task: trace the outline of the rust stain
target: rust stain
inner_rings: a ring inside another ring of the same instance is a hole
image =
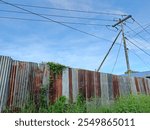
[[[95,78],[94,82],[95,90],[96,97],[100,97],[101,96],[101,92],[99,91],[101,91],[100,86],[100,73],[96,72],[94,73],[95,75],[94,79]]]
[[[112,76],[113,80],[113,91],[114,97],[115,99],[119,97],[120,96],[119,89],[119,84],[117,76],[114,75]]]
[[[57,90],[57,100],[61,95],[62,97],[62,74],[60,74],[58,75],[57,76],[56,86]]]
[[[69,98],[70,102],[73,102],[73,98],[72,85],[72,70],[73,69],[69,68]]]
[[[135,78],[135,81],[137,92],[140,93],[139,84],[138,85],[138,80],[139,79]]]
[[[85,98],[86,94],[85,89],[86,91],[85,84],[85,70],[78,70],[78,83],[79,93],[83,95]]]
[[[142,79],[143,84],[145,93],[147,94],[146,86],[145,81],[146,80]]]
[[[13,102],[14,91],[14,87],[16,74],[16,70],[17,66],[15,64],[14,66],[13,64],[12,69],[10,76],[9,86],[10,90],[9,91],[9,95],[10,95],[8,99],[8,106],[12,106]]]

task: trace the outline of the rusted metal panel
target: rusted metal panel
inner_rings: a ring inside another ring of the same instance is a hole
[[[29,84],[32,88],[32,84],[36,85],[38,81],[35,77],[30,81],[29,78],[33,78],[31,77],[31,73],[30,71],[34,68],[30,68],[33,67],[33,63],[28,62],[14,61],[13,60],[12,67],[10,75],[9,86],[9,91],[8,106],[13,107],[17,107],[19,108],[25,105],[25,104],[29,98],[29,95],[30,91],[34,92],[34,94],[37,88],[34,86],[32,90],[31,89],[31,88],[29,90]],[[37,69],[36,65],[38,64],[34,65]],[[38,77],[38,74],[36,74],[33,76],[37,75]],[[30,83],[30,82],[34,82],[34,83]]]
[[[107,74],[104,73],[100,73],[101,89],[101,103],[104,104],[108,104],[109,102],[109,96],[108,85],[108,81]]]
[[[90,98],[95,98],[95,94],[94,83],[94,72],[92,71],[89,72],[90,82],[89,81],[90,85]]]
[[[88,100],[92,98],[95,98],[95,94],[94,83],[94,72],[90,71],[85,71],[85,86],[83,87],[84,89],[83,88],[84,94],[84,95],[86,98]]]
[[[119,84],[117,76],[113,75],[112,77],[113,87],[113,94],[115,99],[119,97],[120,96],[119,89]]]
[[[63,70],[62,77],[62,94],[64,97],[65,95],[68,100],[69,98],[69,70],[70,69],[66,68]]]
[[[119,85],[120,89],[119,87],[120,95],[121,96],[125,96],[130,94],[130,83],[128,83],[129,81],[128,77],[124,77],[120,76],[118,77],[119,79]]]
[[[150,96],[150,80],[148,79],[146,79],[147,89],[148,89],[148,93]]]
[[[39,99],[41,87],[47,88],[45,96],[47,96],[47,103],[52,102],[52,103],[56,101],[62,95],[75,102],[79,93],[81,94],[88,100],[92,98],[101,98],[102,104],[106,104],[110,101],[118,97],[119,96],[123,96],[127,95],[131,92],[135,94],[139,93],[146,94],[150,94],[150,80],[142,78],[134,78],[124,77],[108,74],[91,71],[78,69],[67,68],[63,70],[62,74],[54,75],[52,71],[49,70],[49,66],[43,63],[38,66],[38,64],[29,62],[14,61],[8,57],[0,56],[0,112],[6,105],[6,100],[9,107],[16,107],[21,108],[28,100],[30,94],[30,99],[34,100],[37,108],[38,108],[40,100]]]
[[[144,77],[142,80],[145,93],[146,95],[147,93],[147,88],[146,83]]]
[[[140,93],[140,89],[138,81],[138,78],[135,78],[135,82],[137,91],[137,93]]]
[[[145,94],[144,88],[142,80],[142,78],[138,78],[138,82],[140,90],[141,95],[142,94]]]
[[[72,91],[73,97],[73,102],[75,102],[79,93],[77,92],[79,92],[78,89],[79,91],[78,86],[78,70],[76,69],[72,69],[72,89],[73,93]]]
[[[82,91],[84,91],[84,98],[85,96],[87,101],[88,100],[91,98],[91,88],[90,81],[91,83],[90,71],[85,71],[85,86],[82,88],[86,88]],[[83,80],[83,82],[84,82],[84,81]]]
[[[79,91],[78,89],[79,93],[80,94],[82,94],[85,98],[86,96],[86,91],[87,93],[85,86],[85,70],[78,70],[78,87]]]
[[[108,79],[108,86],[109,96],[109,100],[114,100],[113,91],[113,82],[112,75],[110,74],[107,75]]]
[[[130,79],[131,83],[131,93],[135,95],[137,94],[137,91],[135,81],[134,77],[131,77],[131,81]]]
[[[69,101],[72,102],[73,102],[73,92],[72,89],[73,91],[72,86],[72,70],[73,69],[69,68]]]
[[[9,78],[10,72],[12,61],[12,59],[10,57],[0,56],[0,113],[6,106],[8,95],[8,91],[9,87],[8,89]]]
[[[101,96],[101,92],[100,79],[100,73],[98,72],[94,72],[94,84],[95,94],[95,98],[100,98]]]

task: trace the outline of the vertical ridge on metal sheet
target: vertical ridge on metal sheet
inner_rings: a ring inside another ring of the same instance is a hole
[[[150,80],[148,79],[146,79],[147,86],[148,92],[149,96],[150,94]]]
[[[86,70],[84,74],[85,74],[85,79],[84,77],[85,81],[85,84],[83,88],[85,89],[83,89],[84,93],[84,98],[85,96],[87,100],[88,100],[92,98],[95,98],[95,94],[94,83],[94,72],[90,71],[88,71]]]
[[[69,70],[70,69],[66,68],[63,70],[62,77],[62,94],[64,97],[65,95],[68,100],[69,98]]]
[[[128,84],[129,80],[128,77],[119,76],[118,79],[119,77],[119,86],[120,96],[125,96],[130,94],[129,82]]]
[[[94,83],[94,72],[92,71],[89,72],[90,76],[89,74],[90,78],[90,96],[91,94],[90,98],[95,98],[95,94]]]
[[[100,73],[98,72],[94,72],[94,88],[95,94],[95,98],[100,98],[101,94],[100,85]]]
[[[4,108],[5,106],[6,108],[6,103],[8,96],[8,88],[9,90],[8,86],[9,87],[8,85],[10,73],[11,64],[12,60],[10,57],[0,56],[0,113]]]
[[[135,77],[135,81],[137,93],[140,93],[140,89],[138,81],[138,78]]]
[[[113,84],[112,75],[110,74],[107,75],[108,79],[108,84],[109,90],[108,88],[109,92],[109,98],[110,102],[112,100],[114,100],[113,91]]]
[[[86,89],[87,86],[85,86],[85,82],[86,84],[85,79],[85,75],[86,71],[84,70],[80,70],[82,69],[78,70],[78,87],[79,91],[78,89],[79,93],[80,94],[85,97],[86,97],[86,92],[87,94]]]
[[[6,109],[4,107],[8,106],[7,105],[8,95],[9,97],[8,93],[9,95],[9,80],[11,68],[12,60],[9,56],[7,66],[8,66],[6,70],[5,69],[5,74],[7,71],[6,80],[6,88],[4,94],[4,104],[2,109]]]
[[[134,77],[129,78],[131,79],[131,90],[132,94],[136,95],[137,93],[137,91],[135,81]]]
[[[89,71],[85,71],[84,75],[85,73],[85,78],[83,76],[83,81],[84,83],[84,79],[85,79],[85,83],[83,87],[84,88],[86,88],[82,90],[84,91],[83,94],[84,92],[83,96],[86,98],[87,102],[91,97],[91,93],[90,90],[91,92],[90,87],[91,87],[90,84],[91,80],[90,82],[90,73],[89,75],[90,72]]]
[[[118,77],[115,75],[112,76],[113,84],[113,94],[115,99],[119,97],[120,95],[119,90],[119,86]]]
[[[140,91],[141,94],[145,94],[144,90],[143,83],[141,78],[138,78],[138,80]]]
[[[73,97],[72,84],[72,70],[73,69],[69,68],[69,101],[72,102],[73,102]]]
[[[102,102],[101,100],[102,104],[108,104],[109,102],[109,98],[108,85],[108,81],[107,74],[103,73],[100,73],[101,87],[101,98]]]
[[[41,69],[43,74],[42,81],[42,85],[46,90],[46,95],[47,103],[48,105],[50,101],[49,100],[49,87],[50,81],[49,80],[50,76],[50,72],[49,67],[47,64],[43,63],[39,64],[40,71]]]
[[[75,102],[77,98],[78,94],[78,70],[76,69],[72,69],[72,89],[73,93],[72,91],[73,97],[73,102]]]

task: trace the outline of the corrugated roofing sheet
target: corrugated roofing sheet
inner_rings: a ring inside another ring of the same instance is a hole
[[[8,88],[10,73],[11,69],[12,59],[10,57],[0,56],[0,113],[1,111],[5,106],[6,108],[6,104],[8,95]]]
[[[78,94],[82,94],[86,99],[87,101],[93,98],[100,98],[102,103],[108,103],[111,101],[115,100],[118,96],[122,96],[127,95],[131,93],[135,94],[139,93],[146,94],[150,94],[150,79],[132,77],[132,78],[114,75],[85,70],[70,68],[65,68],[62,73],[58,75],[54,75],[50,68],[45,64],[40,64],[28,62],[24,62],[18,61],[13,60],[9,57],[0,56],[0,113],[6,106],[6,102],[8,107],[21,108],[27,102],[30,97],[36,104],[37,109],[40,101],[39,97],[40,95],[41,87],[46,87],[46,92],[45,94],[48,104],[56,101],[62,95],[67,97],[70,101],[75,102]]]

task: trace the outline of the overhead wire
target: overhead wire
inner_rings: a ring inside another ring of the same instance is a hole
[[[127,16],[127,14],[115,13],[103,12],[97,11],[99,12],[95,11],[91,11],[81,10],[69,9],[59,8],[49,7],[34,5],[30,5],[24,4],[12,3],[13,5],[25,7],[37,8],[48,9],[55,10],[64,11],[75,12],[86,13],[93,14],[97,14],[101,15],[99,14],[103,15],[107,15],[122,16]]]
[[[135,36],[143,32],[144,30],[143,29],[141,30],[134,35]],[[146,25],[148,26],[144,27],[145,30],[147,28],[150,27],[150,25]]]
[[[135,23],[140,27],[148,34],[150,35],[150,32],[149,32],[137,21],[133,18],[132,18]]]
[[[142,58],[134,51],[130,49],[129,48],[129,52],[135,55],[145,66],[146,67],[149,69],[150,69],[150,65],[143,60],[143,58]]]
[[[146,54],[146,55],[150,56],[150,54],[148,53],[140,47],[133,42],[127,38],[125,37],[126,40],[135,46],[140,50]]]
[[[60,22],[47,17],[39,14],[35,12],[29,10],[18,6],[11,3],[7,2],[3,0],[0,0],[0,2],[5,3],[3,4],[9,5],[22,10],[28,12],[32,14],[40,17],[46,19],[50,21],[61,25],[71,29],[85,34],[96,38],[99,39],[104,40],[108,42],[112,42],[110,40],[97,36],[93,34],[89,33],[85,31],[83,31],[79,29],[73,27]]]
[[[21,7],[18,6],[34,7],[39,8],[52,9],[57,10],[72,11],[77,12],[92,13],[98,14],[113,15],[118,15],[125,16],[127,15],[119,14],[108,13],[102,12],[93,12],[89,11],[77,10],[64,9],[56,8],[45,7],[37,6],[26,5],[16,4],[9,3],[3,0],[0,0],[2,2],[5,4],[10,5],[17,8],[27,12],[31,14],[35,15],[48,20],[50,23],[50,21],[64,26],[77,31],[83,33],[94,37],[100,39],[104,40],[108,42],[113,42],[109,40],[95,35],[84,31],[78,29],[71,26],[69,26],[61,22],[57,21],[54,20],[44,16],[41,14],[36,13],[27,9],[25,9]],[[149,56],[150,56],[150,54],[146,52],[141,48],[132,42],[128,39],[126,37],[126,41],[127,40],[138,48],[142,51]]]
[[[112,69],[111,73],[113,73],[118,60],[118,59],[122,45],[122,40],[121,38],[121,43],[119,47],[115,61]]]
[[[137,33],[137,32],[127,25],[125,24],[126,27],[132,31],[132,32]],[[141,36],[142,35],[137,34],[141,39],[147,42],[148,42],[146,39]]]
[[[50,14],[46,14],[38,13],[41,15],[48,16],[57,17],[61,18],[59,17],[63,18],[72,19],[81,19],[88,20],[101,21],[114,21],[116,20],[106,19],[98,18],[84,17],[73,16],[61,15]],[[0,12],[13,13],[26,14],[32,14],[28,12],[17,11],[11,10],[4,10],[0,9]]]
[[[14,17],[0,16],[0,19],[5,19],[18,20],[29,21],[42,22],[53,22],[48,20],[34,19],[26,18]],[[60,21],[59,22],[67,24],[71,24],[84,25],[97,26],[104,26],[107,27],[112,25],[98,24],[86,23],[74,22]]]

